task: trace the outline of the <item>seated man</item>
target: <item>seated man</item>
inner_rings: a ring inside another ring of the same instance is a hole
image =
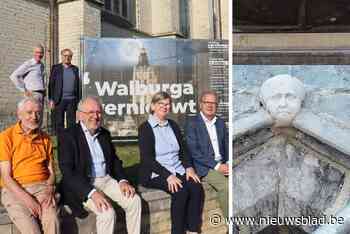
[[[6,209],[12,221],[21,233],[30,234],[41,234],[41,226],[45,234],[55,234],[59,233],[59,224],[54,197],[55,191],[55,175],[53,169],[53,149],[50,137],[39,129],[40,117],[42,110],[41,103],[36,99],[29,97],[19,102],[17,110],[18,122],[13,126],[0,133],[0,163],[2,190],[2,202]],[[37,223],[41,220],[41,224]]]
[[[79,103],[77,113],[79,123],[63,131],[59,136],[59,165],[63,176],[61,184],[63,198],[65,203],[71,207],[73,211],[82,211],[83,205],[92,211],[97,215],[97,219],[96,226],[98,234],[110,234],[114,233],[116,214],[110,202],[110,199],[116,202],[125,210],[127,227],[129,234],[139,234],[141,221],[141,201],[139,196],[135,193],[135,189],[127,182],[122,166],[122,162],[118,159],[111,141],[110,133],[105,129],[101,127],[102,121],[102,108],[100,103],[97,98],[91,97],[87,97]]]
[[[226,218],[228,215],[228,180],[229,168],[227,163],[228,157],[228,133],[224,122],[220,117],[216,116],[217,106],[217,96],[215,92],[207,91],[202,94],[200,98],[200,112],[197,116],[189,117],[185,126],[185,135],[189,153],[189,156],[194,166],[197,173],[203,180],[208,182],[218,193],[220,206]]]

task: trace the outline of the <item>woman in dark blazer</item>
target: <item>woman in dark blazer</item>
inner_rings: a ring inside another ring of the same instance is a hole
[[[192,167],[185,154],[186,150],[182,140],[181,132],[179,126],[173,121],[167,118],[171,108],[172,101],[170,95],[165,92],[158,92],[153,97],[151,103],[151,113],[147,121],[140,125],[139,130],[139,144],[141,159],[141,163],[139,173],[140,182],[143,186],[162,190],[168,192],[171,196],[171,218],[172,222],[171,229],[171,234],[185,234],[187,229],[190,233],[197,233],[200,231],[201,217],[204,195],[200,180]]]

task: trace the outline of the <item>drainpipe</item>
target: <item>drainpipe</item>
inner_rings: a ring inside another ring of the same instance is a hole
[[[346,207],[339,211],[335,216],[337,219],[343,221],[342,224],[339,224],[339,222],[336,222],[335,217],[333,221],[336,224],[326,224],[321,226],[315,231],[311,234],[349,234],[350,232],[350,202]]]
[[[222,22],[221,7],[221,0],[218,0],[218,19],[217,17],[218,22],[219,26],[218,24],[219,38],[217,39],[223,39],[222,26]]]
[[[216,34],[215,36],[216,30],[214,16],[214,4],[213,0],[209,0],[208,3],[209,22],[209,39],[214,40],[216,39]]]
[[[48,47],[49,59],[48,57],[49,63],[45,65],[49,65],[48,64],[51,66],[56,63],[56,50],[57,46],[56,45],[58,36],[56,35],[58,34],[57,27],[58,24],[57,19],[57,14],[56,9],[57,3],[56,5],[56,0],[49,0],[49,39],[48,37],[49,43]],[[46,125],[49,132],[51,132],[52,126],[50,126],[51,121],[50,120],[50,111],[47,111],[46,116],[47,117],[46,122],[47,120]],[[45,78],[46,80],[46,84],[48,84],[49,75],[48,77],[48,74]],[[50,68],[47,70],[51,70]]]

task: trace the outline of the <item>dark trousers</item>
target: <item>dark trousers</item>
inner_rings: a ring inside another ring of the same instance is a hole
[[[64,122],[65,112],[66,114],[67,124],[67,128],[73,126],[76,122],[76,121],[77,99],[68,100],[62,99],[59,103],[55,105],[53,119],[53,125],[55,133],[56,134],[60,133],[64,128]]]
[[[178,190],[178,192],[172,193],[168,190],[168,185],[167,181],[159,176],[150,180],[145,186],[162,190],[170,194],[171,196],[171,234],[185,234],[186,230],[193,232],[200,232],[201,219],[204,201],[204,192],[201,183],[196,183],[192,180],[187,181],[185,177],[177,174],[176,176],[181,179],[183,187]]]

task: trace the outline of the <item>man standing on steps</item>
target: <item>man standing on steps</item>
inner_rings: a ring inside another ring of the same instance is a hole
[[[212,91],[205,91],[200,97],[200,113],[187,119],[185,127],[185,135],[190,159],[191,159],[197,173],[201,178],[204,181],[208,182],[218,193],[219,203],[225,217],[228,217],[228,181],[229,167],[227,163],[228,159],[228,133],[223,119],[217,116],[216,115],[218,100],[216,93]]]
[[[71,64],[73,54],[70,49],[63,49],[61,52],[62,59],[62,63],[58,64],[52,66],[51,72],[49,80],[49,106],[53,111],[52,119],[52,123],[54,130],[56,134],[61,132],[64,128],[65,115],[67,122],[67,127],[75,126],[76,119],[76,115],[77,105],[81,97],[79,74],[79,68]]]
[[[26,61],[15,70],[10,76],[10,78],[15,85],[17,89],[21,91],[25,97],[33,97],[40,102],[42,107],[41,111],[43,111],[44,103],[45,91],[45,84],[44,80],[45,72],[45,67],[42,61],[44,54],[44,47],[39,44],[34,47],[33,52],[33,58]],[[40,115],[39,126],[41,126],[43,116],[43,112]]]

